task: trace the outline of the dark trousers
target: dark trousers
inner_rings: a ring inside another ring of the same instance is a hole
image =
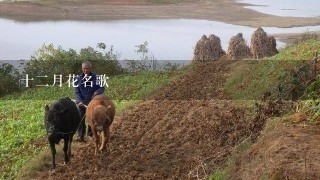
[[[80,115],[81,121],[78,128],[77,133],[78,131],[78,137],[83,139],[86,131],[86,126],[85,119],[83,119],[84,116],[86,112],[86,108],[84,107],[82,107],[78,106],[78,108]],[[91,129],[89,125],[88,124],[88,129],[87,134],[88,136],[92,136],[93,135]]]

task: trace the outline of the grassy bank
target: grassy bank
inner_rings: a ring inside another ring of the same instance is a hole
[[[282,84],[286,85],[292,81],[291,71],[299,69],[307,64],[309,64],[314,57],[315,51],[320,50],[320,39],[310,39],[284,49],[278,54],[264,60],[256,60],[240,61],[234,64],[233,65],[233,72],[225,85],[226,90],[231,97],[236,100],[240,99],[249,100],[253,100],[260,101],[266,91],[271,92],[273,98],[277,98],[279,94],[278,89],[278,84]],[[236,149],[229,158],[228,162],[208,178],[212,180],[221,180],[230,179],[230,177],[235,177],[238,175],[232,174],[239,167],[240,162],[244,163],[245,159],[243,157],[245,153],[249,150],[252,144],[251,142],[242,142]],[[305,100],[306,97],[306,93],[310,93],[307,88],[302,97],[299,97],[304,101],[299,101],[299,109],[302,111],[308,112],[310,122],[319,117],[319,100]],[[275,129],[275,127],[282,123],[282,118],[273,118],[268,120],[263,131],[267,132]],[[319,78],[315,78],[315,82],[310,84],[315,84]],[[289,115],[285,115],[285,117],[289,117]]]
[[[225,85],[225,89],[230,95],[233,99],[258,100],[262,97],[265,92],[269,91],[274,96],[278,96],[278,85],[286,86],[294,81],[293,76],[292,78],[291,70],[296,70],[296,71],[304,65],[311,63],[314,56],[314,52],[317,50],[320,50],[320,40],[315,39],[311,39],[282,50],[280,53],[272,57],[262,60],[252,60],[240,61],[234,64],[233,68],[233,72],[228,80]]]

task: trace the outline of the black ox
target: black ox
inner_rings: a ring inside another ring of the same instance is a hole
[[[58,144],[61,139],[64,139],[64,145],[63,149],[65,154],[65,163],[69,162],[71,155],[71,145],[73,136],[77,129],[80,122],[80,116],[77,108],[75,103],[69,98],[62,98],[50,105],[51,106],[45,105],[45,125],[48,136],[48,141],[49,141],[53,159],[52,160],[52,168],[56,168],[55,159],[56,150],[55,148],[55,144]]]

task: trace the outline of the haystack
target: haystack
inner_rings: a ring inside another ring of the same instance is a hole
[[[197,42],[194,52],[194,56],[193,61],[205,61],[218,60],[221,56],[225,55],[225,51],[222,50],[220,38],[216,36],[211,34],[208,39],[207,36],[203,35],[201,39]]]
[[[236,60],[245,59],[243,58],[248,58],[251,56],[250,49],[247,45],[245,39],[244,41],[243,35],[242,33],[238,33],[237,35],[232,37],[229,42],[229,46],[227,51],[227,55],[229,59]]]
[[[276,41],[274,37],[272,36],[268,36],[266,32],[261,28],[258,28],[253,34],[251,39],[251,43],[250,47],[253,58],[257,59],[267,57],[272,56],[278,53],[278,51],[276,48]]]
[[[271,35],[268,39],[268,46],[270,51],[269,52],[269,56],[272,56],[278,53],[278,51],[276,47],[277,46],[275,38],[272,36]]]

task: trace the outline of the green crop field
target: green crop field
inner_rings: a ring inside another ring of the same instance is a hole
[[[52,87],[28,89],[25,92],[8,95],[0,99],[0,123],[1,121],[0,132],[1,143],[0,146],[0,164],[3,164],[0,168],[0,179],[11,179],[15,178],[19,170],[27,161],[31,159],[43,149],[48,146],[37,146],[35,142],[46,137],[46,133],[43,120],[44,120],[44,108],[46,104],[49,104],[62,97],[69,97],[73,98],[73,88],[70,88],[66,85],[59,87]],[[159,87],[184,74],[187,71],[149,71],[133,74],[121,75],[109,78],[108,85],[104,93],[114,100],[117,112],[132,104],[141,98],[147,95]]]

